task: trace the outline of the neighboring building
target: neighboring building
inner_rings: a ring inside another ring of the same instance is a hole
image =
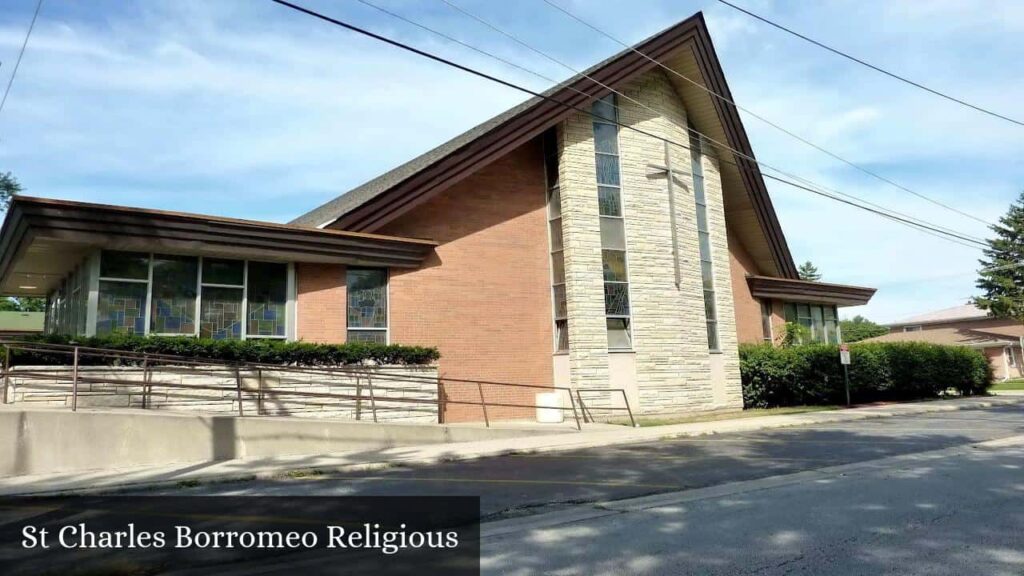
[[[44,331],[45,319],[45,312],[0,311],[0,335],[8,336],[22,334],[40,333]]]
[[[914,341],[967,346],[981,350],[989,360],[995,375],[998,379],[1019,378],[1024,376],[1024,348],[1024,326],[1017,320],[990,317],[985,311],[971,304],[967,304],[907,318],[889,325],[891,333],[866,340],[887,342],[902,341]]]
[[[618,97],[581,76],[547,93],[552,99],[592,110],[594,117],[545,99],[530,100],[285,225],[149,210],[20,197],[13,200],[0,240],[0,289],[11,295],[43,295],[49,297],[48,331],[79,333],[192,334],[217,338],[282,338],[321,342],[369,341],[438,346],[443,375],[452,378],[626,390],[635,408],[648,412],[742,407],[737,344],[774,340],[787,316],[810,327],[816,339],[838,341],[836,306],[866,304],[874,289],[800,281],[757,164],[724,153],[707,138],[754,156],[735,107],[628,49],[586,72],[645,105]],[[635,48],[722,95],[731,97],[701,14],[639,43]],[[622,123],[685,145],[674,146],[617,125]],[[669,189],[662,165],[671,164],[675,184]],[[478,411],[450,414],[450,419],[481,417]],[[533,391],[524,391],[516,400],[533,402]]]

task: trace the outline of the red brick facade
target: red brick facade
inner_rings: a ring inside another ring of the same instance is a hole
[[[546,199],[541,146],[534,140],[383,228],[379,233],[432,239],[440,243],[434,255],[418,270],[393,270],[390,283],[391,305],[391,341],[396,343],[438,346],[441,354],[441,376],[457,379],[482,380],[551,386],[552,382],[552,312],[546,212]],[[537,390],[493,386],[483,389],[488,401],[534,404]],[[477,406],[449,405],[446,420],[480,420],[483,415]],[[449,398],[479,401],[479,391],[475,385],[448,383]],[[489,418],[533,417],[533,410],[491,407]]]
[[[297,296],[296,311],[297,317],[296,330],[297,338],[304,341],[319,343],[343,343],[346,338],[346,293],[345,270],[344,265],[322,264],[308,264],[298,263],[296,267],[296,288]]]
[[[441,351],[440,372],[445,378],[552,386],[552,320],[545,187],[540,142],[530,142],[378,231],[383,234],[434,239],[441,244],[421,268],[411,270],[391,269],[389,287],[390,342],[400,344],[435,346]],[[297,336],[303,341],[336,343],[345,342],[346,327],[345,267],[340,265],[300,264],[297,268]],[[525,404],[535,404],[536,389],[484,386],[487,402]],[[480,391],[476,384],[448,382],[445,390],[450,399],[478,402]],[[449,404],[445,421],[481,420],[484,414],[478,406]],[[490,407],[488,418],[533,418],[533,409]]]

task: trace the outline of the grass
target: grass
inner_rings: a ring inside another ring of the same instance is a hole
[[[759,409],[719,411],[706,413],[674,416],[670,415],[646,416],[639,416],[636,420],[640,427],[662,426],[676,424],[693,423],[777,415],[797,414],[834,410],[840,406],[825,405],[827,406],[805,406]],[[629,425],[629,421],[618,419],[612,423]]]
[[[993,391],[1020,390],[1024,390],[1024,379],[1015,379],[997,383],[992,386],[990,390]]]

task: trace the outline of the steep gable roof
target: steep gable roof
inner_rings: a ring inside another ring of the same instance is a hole
[[[424,154],[356,188],[293,220],[292,224],[373,232],[555,125],[575,111],[566,105],[582,108],[610,91],[597,83],[616,88],[658,65],[636,51],[664,63],[683,53],[696,72],[691,78],[699,79],[707,89],[732,100],[720,63],[715,53],[702,13],[693,16],[635,45],[634,49],[626,49],[543,94],[550,99],[535,97],[481,124]],[[726,198],[726,208],[748,215],[757,231],[756,238],[744,231],[744,243],[762,265],[762,274],[798,279],[797,271],[757,164],[733,155],[734,167],[723,171],[723,178],[734,182],[747,193],[735,199]],[[754,154],[735,107],[724,100],[688,88],[679,91],[684,95],[694,94],[705,101],[706,117],[697,117],[697,129],[705,133],[712,131],[731,147],[752,158]],[[716,124],[713,130],[700,122]]]

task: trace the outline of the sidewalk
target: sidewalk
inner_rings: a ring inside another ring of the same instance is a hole
[[[428,465],[446,461],[475,459],[513,453],[552,452],[654,441],[667,438],[753,431],[786,427],[982,408],[1024,403],[1022,395],[996,397],[971,398],[865,407],[852,409],[724,420],[642,428],[595,426],[578,433],[561,433],[528,437],[350,452],[326,455],[294,456],[249,460],[236,460],[138,468],[10,477],[0,479],[0,495],[46,494],[70,492],[81,493],[144,487],[163,487],[200,482],[215,482],[280,477],[290,473],[367,471],[396,466]]]

